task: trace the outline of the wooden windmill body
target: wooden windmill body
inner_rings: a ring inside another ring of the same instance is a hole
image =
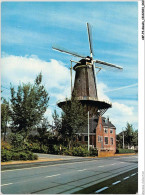
[[[76,99],[81,102],[82,106],[83,105],[88,109],[85,111],[89,111],[90,115],[90,117],[97,117],[101,115],[102,116],[107,110],[107,109],[112,107],[112,104],[104,101],[100,101],[98,98],[97,89],[96,77],[95,64],[101,64],[101,65],[110,67],[122,70],[122,67],[106,62],[105,62],[98,60],[93,60],[92,40],[91,37],[90,25],[87,23],[88,36],[90,51],[90,56],[85,57],[74,52],[70,52],[67,50],[61,49],[54,47],[52,48],[55,50],[75,56],[81,58],[81,60],[77,62],[71,60],[71,62],[75,62],[73,69],[76,72],[75,77],[74,86],[71,93],[75,92]],[[58,106],[63,109],[63,105],[67,104],[66,103],[66,99],[65,101],[60,102],[59,101]],[[100,69],[101,71],[101,67],[96,67]],[[67,100],[67,102],[71,101],[72,100]]]

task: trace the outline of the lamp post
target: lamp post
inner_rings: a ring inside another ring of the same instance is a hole
[[[124,131],[122,132],[123,134],[123,150],[124,148]],[[123,130],[123,129],[122,128],[122,130]]]
[[[89,110],[88,113],[88,152],[89,150],[89,144],[90,146],[89,139]]]

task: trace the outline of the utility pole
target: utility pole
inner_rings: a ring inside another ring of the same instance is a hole
[[[123,150],[124,148],[124,130],[123,132]]]
[[[88,152],[89,150],[89,144],[90,146],[89,140],[90,142],[89,137],[89,110],[88,113]]]
[[[72,96],[72,60],[70,60],[71,62],[70,72],[71,78],[71,98]]]

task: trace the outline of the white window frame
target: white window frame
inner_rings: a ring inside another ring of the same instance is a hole
[[[113,137],[110,137],[110,145],[115,145],[114,144],[114,140]],[[113,139],[113,144],[112,143],[111,139]]]

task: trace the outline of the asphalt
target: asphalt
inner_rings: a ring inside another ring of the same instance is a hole
[[[94,185],[99,184],[103,182],[105,186],[106,181],[116,177],[120,179],[122,174],[127,174],[127,172],[132,171],[137,174],[136,170],[138,166],[138,159],[137,155],[133,156],[126,156],[106,158],[75,158],[63,159],[59,161],[51,161],[51,165],[49,160],[48,164],[41,164],[38,166],[31,166],[23,168],[19,167],[12,169],[2,170],[1,175],[1,190],[3,194],[59,194],[57,193],[64,194],[69,194],[78,192],[81,190],[85,190]]]

